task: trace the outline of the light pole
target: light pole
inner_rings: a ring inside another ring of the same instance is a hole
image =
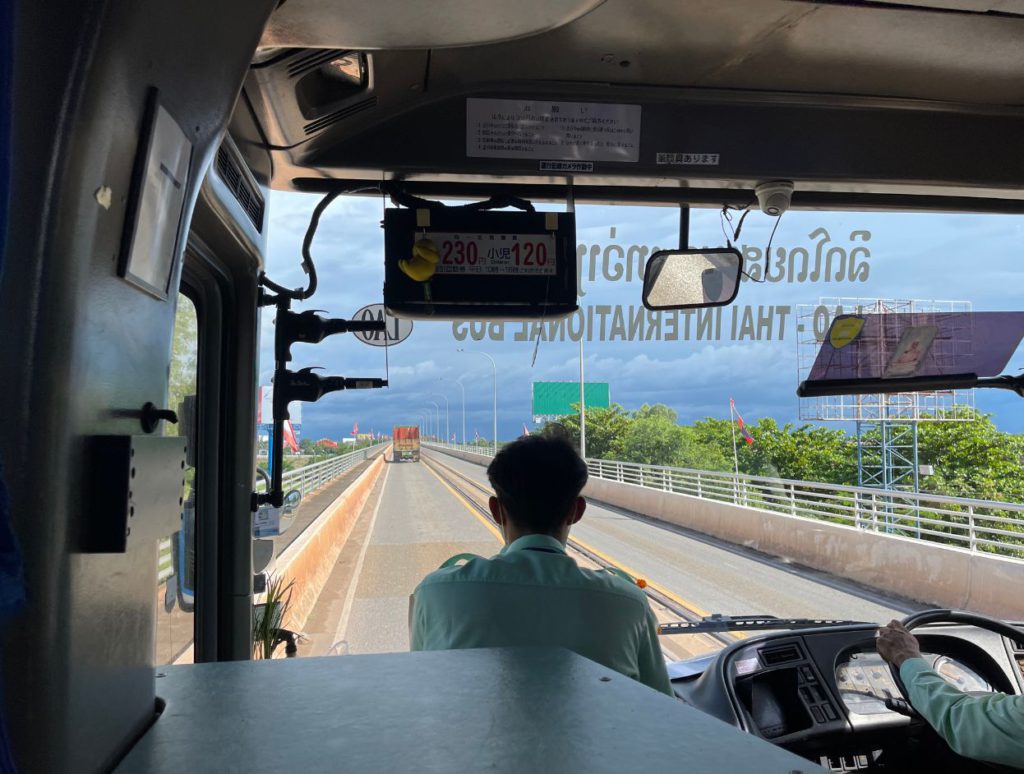
[[[493,446],[494,454],[497,455],[497,394],[496,390],[497,382],[497,378],[496,365],[494,359],[487,353],[478,350],[467,351],[471,354],[477,354],[483,356],[489,360],[492,366],[493,376]],[[458,348],[457,352],[468,352],[462,348]]]
[[[440,407],[438,403],[434,401],[427,401],[435,407],[435,431],[434,438],[436,442],[440,434],[440,417],[439,415],[440,411]]]
[[[581,332],[581,334],[579,345],[580,361],[580,455],[582,459],[586,460],[586,445],[585,394],[584,367],[583,337]]]
[[[461,382],[461,377],[458,379],[448,379],[444,377],[439,377],[439,381],[447,381],[455,383],[460,387],[462,394],[462,444],[466,445],[465,404],[465,387]]]
[[[445,402],[446,408],[446,422],[445,424],[446,432],[444,440],[445,444],[450,442],[449,411],[449,402],[447,396],[442,394],[438,394],[433,396],[442,398]]]

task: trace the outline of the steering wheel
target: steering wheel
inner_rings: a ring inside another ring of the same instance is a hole
[[[935,623],[953,623],[970,625],[996,633],[1017,642],[1024,642],[1024,631],[1005,622],[987,617],[971,613],[946,609],[933,609],[914,613],[904,618],[902,623],[905,628],[911,631],[920,626]],[[905,699],[909,708],[909,695],[901,677],[899,669],[892,663],[887,663],[895,684]]]

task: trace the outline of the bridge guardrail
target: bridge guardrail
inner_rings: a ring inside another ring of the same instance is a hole
[[[893,534],[1016,558],[1024,558],[1024,504],[1020,504],[919,493],[783,479],[600,459],[586,459],[590,475],[596,478],[630,484],[807,518],[843,524],[871,531]],[[490,456],[489,448],[472,445],[436,443],[430,445]]]
[[[285,472],[282,477],[284,491],[298,489],[304,497],[331,482],[356,465],[382,451],[390,442],[384,442],[308,465]],[[261,481],[257,481],[257,491],[265,491],[265,484]]]

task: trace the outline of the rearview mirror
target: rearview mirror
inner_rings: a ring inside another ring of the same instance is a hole
[[[737,296],[742,268],[742,255],[732,247],[694,250],[665,250],[653,253],[645,269],[642,300],[645,307],[651,310],[668,310],[722,306],[730,304]]]
[[[298,507],[302,498],[302,494],[298,489],[293,489],[285,494],[283,504],[283,513],[290,513]]]

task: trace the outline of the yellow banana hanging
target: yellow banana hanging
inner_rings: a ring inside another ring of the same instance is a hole
[[[436,266],[440,259],[435,245],[431,239],[420,239],[413,246],[411,259],[399,259],[399,268],[412,279],[419,282],[424,282],[430,279],[436,271]]]

